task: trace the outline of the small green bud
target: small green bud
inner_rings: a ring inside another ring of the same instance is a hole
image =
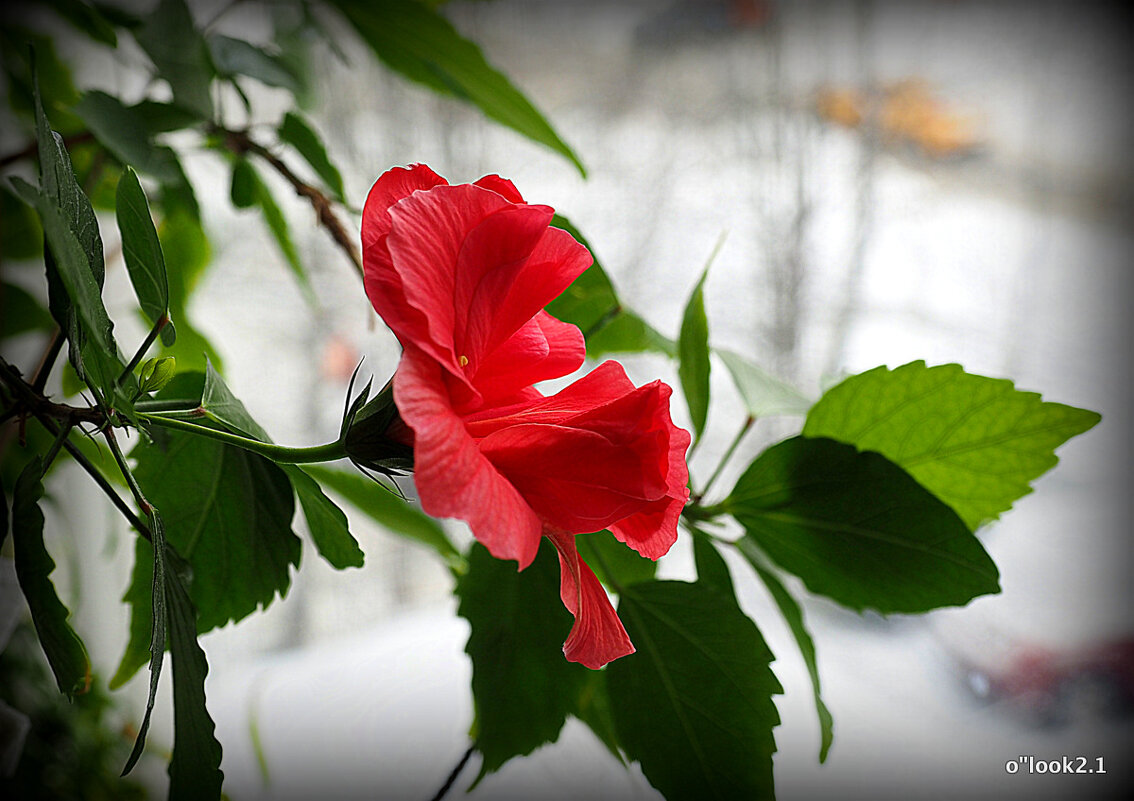
[[[171,380],[175,372],[176,364],[175,358],[170,356],[152,358],[146,361],[141,368],[139,384],[141,393],[147,393],[159,390]]]

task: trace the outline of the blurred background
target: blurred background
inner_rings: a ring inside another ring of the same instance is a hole
[[[805,599],[826,700],[835,718],[835,745],[823,766],[807,674],[786,626],[745,567],[733,565],[741,599],[778,657],[774,667],[784,687],[775,767],[778,798],[1089,798],[1114,796],[1129,782],[1134,705],[1134,621],[1131,614],[1131,287],[1134,185],[1129,21],[1103,4],[935,2],[494,2],[450,2],[445,14],[540,107],[589,169],[585,180],[569,163],[479,115],[394,76],[343,30],[340,54],[315,46],[310,115],[358,208],[375,178],[391,166],[423,161],[456,184],[495,172],[511,179],[529,201],[553,206],[585,233],[627,304],[665,335],[676,336],[684,303],[717,240],[725,236],[705,289],[712,344],[741,352],[813,398],[845,374],[919,359],[1013,380],[1047,399],[1101,411],[1102,423],[1060,450],[1061,465],[981,538],[1001,569],[1003,594],[921,617],[855,615],[820,599]],[[225,751],[226,792],[232,799],[431,797],[464,751],[472,716],[464,621],[456,617],[449,574],[434,556],[356,516],[351,519],[368,564],[339,574],[308,551],[286,600],[202,640],[210,660],[209,701]],[[284,183],[274,184],[320,303],[308,305],[259,220],[231,209],[227,168],[207,153],[185,155],[213,247],[214,263],[193,297],[191,315],[224,356],[227,382],[278,443],[315,444],[336,438],[351,370],[382,384],[398,363],[397,343],[376,318],[350,265]],[[101,676],[111,674],[125,643],[131,536],[82,475],[55,479],[66,490],[53,523],[85,533],[48,542],[66,578],[62,592]],[[483,780],[473,798],[656,798],[640,773],[623,771],[584,727],[571,720],[559,741]],[[61,28],[81,88],[140,89],[144,56],[128,42],[111,57]],[[714,364],[709,427],[690,467],[704,481],[746,414],[721,363]],[[1004,762],[1024,755],[1104,757],[1106,776],[1007,775]],[[272,33],[263,5],[238,2],[217,19],[214,29],[265,43]],[[726,489],[756,452],[801,426],[791,418],[760,421],[718,486]],[[144,336],[123,269],[107,276],[108,306],[127,342]],[[288,94],[253,84],[255,123],[274,124],[289,105]],[[624,359],[634,381],[677,380],[673,365],[659,356]],[[109,716],[123,725],[141,718],[146,680],[134,678]],[[681,541],[660,569],[669,578],[693,576],[688,544]],[[151,741],[170,743],[169,699],[159,699]],[[228,3],[191,3],[198,19],[210,19]],[[161,786],[164,764],[142,765],[142,778]],[[476,774],[473,761],[453,796]]]

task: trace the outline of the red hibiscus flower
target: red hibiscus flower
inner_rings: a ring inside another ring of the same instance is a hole
[[[635,650],[596,576],[577,553],[573,535],[609,528],[616,537],[648,558],[659,559],[675,541],[677,520],[688,495],[685,456],[690,434],[674,426],[669,415],[670,388],[658,380],[636,389],[617,362],[607,362],[553,396],[545,397],[532,384],[571,373],[584,361],[584,343],[579,331],[542,311],[592,262],[588,251],[564,231],[549,227],[553,209],[524,203],[512,183],[493,175],[471,184],[452,186],[423,165],[385,172],[368,195],[362,224],[366,290],[373,304],[405,348],[394,381],[394,398],[401,418],[413,432],[415,481],[423,508],[432,515],[461,518],[496,558],[517,560],[521,570],[533,561],[542,535],[548,536],[558,549],[562,573],[561,598],[576,619],[564,648],[567,658],[595,669]]]

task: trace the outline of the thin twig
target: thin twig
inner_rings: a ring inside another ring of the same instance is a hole
[[[433,797],[431,801],[441,801],[452,787],[461,772],[471,757],[475,749],[475,745],[470,745],[455,767],[453,769],[442,786]]]
[[[299,178],[288,165],[266,147],[253,139],[246,130],[232,130],[219,127],[214,128],[215,133],[222,136],[227,148],[238,155],[252,153],[265,161],[292,186],[296,194],[307,199],[315,211],[319,224],[326,229],[336,243],[341,248],[351,261],[359,275],[363,276],[363,264],[353,238],[334,212],[332,202],[323,192]]]

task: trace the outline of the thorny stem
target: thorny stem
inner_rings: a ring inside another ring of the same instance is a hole
[[[278,157],[267,148],[252,138],[246,130],[233,130],[214,125],[211,131],[223,137],[226,148],[239,155],[251,152],[265,161],[292,186],[296,194],[307,199],[315,210],[319,224],[323,226],[351,261],[359,275],[363,276],[363,265],[353,238],[342,223],[334,213],[331,200],[317,188],[303,181]]]
[[[441,801],[452,787],[461,772],[471,757],[475,750],[475,745],[470,745],[464,754],[453,769],[442,786],[433,797],[431,801]]]

